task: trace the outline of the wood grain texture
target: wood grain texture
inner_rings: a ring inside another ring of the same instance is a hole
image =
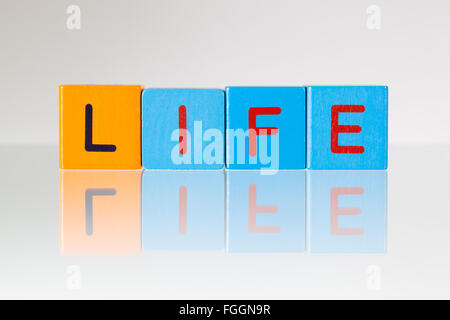
[[[141,169],[140,112],[140,103],[142,87],[137,85],[63,85],[59,87],[60,99],[60,169]]]
[[[382,170],[387,168],[388,138],[388,90],[386,86],[317,86],[307,88],[307,169],[315,169],[334,170],[338,169],[355,170]]]

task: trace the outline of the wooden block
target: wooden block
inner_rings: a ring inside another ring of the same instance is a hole
[[[228,169],[305,169],[306,137],[305,88],[301,87],[226,87],[227,101],[227,147],[226,164]]]
[[[388,116],[388,91],[386,86],[333,86],[319,87],[307,87],[307,111],[308,115],[307,122],[308,129],[307,164],[308,169],[387,169],[388,138],[387,134],[388,126],[387,122]]]
[[[80,171],[62,170],[60,174],[60,252],[66,254],[135,254],[141,251],[141,171],[93,171]]]
[[[227,252],[301,252],[305,250],[305,171],[279,171],[274,175],[261,175],[259,171],[227,171]]]
[[[59,90],[60,98],[60,168],[65,169],[141,169],[140,118],[140,99],[142,87],[135,85],[62,85]]]
[[[220,169],[224,168],[224,129],[225,115],[224,94],[223,90],[209,89],[145,89],[142,96],[142,148],[143,166],[147,169]]]
[[[313,253],[384,253],[386,249],[387,194],[386,171],[308,171],[307,182],[308,234],[308,252]]]
[[[224,180],[224,173],[219,171],[153,171],[146,170],[143,175],[142,204],[142,220],[143,228],[142,241],[144,250],[223,250],[225,241]]]

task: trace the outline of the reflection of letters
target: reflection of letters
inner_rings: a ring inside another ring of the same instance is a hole
[[[186,234],[186,230],[187,210],[187,190],[186,186],[181,186],[179,189],[179,233],[183,235]]]
[[[280,226],[258,226],[256,223],[256,213],[278,213],[278,206],[264,206],[256,204],[256,185],[252,183],[249,187],[249,197],[248,212],[249,210],[248,219],[248,228],[250,233],[280,233]]]
[[[86,189],[85,194],[85,208],[86,230],[86,234],[90,236],[93,232],[93,197],[96,196],[112,196],[116,194],[116,189],[100,188],[96,189],[92,188],[94,189]]]
[[[364,193],[364,188],[360,187],[336,187],[331,189],[330,194],[330,202],[331,224],[331,235],[359,235],[364,234],[364,228],[339,228],[338,221],[339,215],[357,215],[361,214],[361,208],[338,208],[338,199],[340,195],[360,195]]]

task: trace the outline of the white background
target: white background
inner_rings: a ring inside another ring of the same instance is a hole
[[[319,1],[279,0],[275,1],[249,0],[130,1],[104,0],[42,1],[2,0],[0,6],[0,102],[0,144],[58,144],[58,84],[141,84],[147,87],[190,87],[223,88],[227,85],[307,85],[376,84],[389,86],[389,136],[391,144],[445,144],[450,142],[450,132],[448,128],[450,92],[449,36],[450,32],[450,0],[410,1],[323,0]],[[68,30],[66,9],[73,3],[81,8],[81,30]],[[369,16],[366,11],[370,5],[378,5],[381,10],[381,28],[377,30],[368,29],[366,24]]]
[[[450,275],[448,182],[450,178],[449,82],[450,32],[450,0],[410,1],[324,0],[320,1],[204,0],[176,1],[58,0],[48,1],[0,0],[0,145],[0,170],[0,298],[139,298],[220,299],[369,298],[449,298]],[[61,255],[58,182],[58,88],[59,84],[141,84],[147,87],[177,87],[222,88],[228,85],[306,85],[376,84],[389,86],[389,143],[387,251],[380,254],[228,254],[224,252],[155,252],[143,250],[140,254],[128,256],[102,255]],[[81,30],[68,30],[66,9],[72,3],[81,7]],[[367,29],[367,7],[377,4],[381,10],[381,30]],[[72,265],[80,269],[80,287],[70,287]],[[377,288],[369,285],[374,265],[381,284]]]

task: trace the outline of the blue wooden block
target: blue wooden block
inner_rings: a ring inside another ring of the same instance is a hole
[[[279,171],[274,175],[261,175],[259,171],[227,171],[227,252],[303,252],[305,248],[305,221],[306,217],[305,210],[305,171]]]
[[[386,248],[387,194],[386,171],[307,171],[307,188],[308,252],[313,253],[384,253]]]
[[[143,175],[142,186],[142,241],[144,250],[187,250],[191,251],[204,250],[224,250],[225,239],[224,180],[225,179],[223,171],[152,171],[146,170]]]
[[[307,152],[307,168],[312,169],[386,169],[387,165],[388,135],[387,137],[388,126],[387,122],[388,116],[388,91],[386,86],[314,86],[307,88],[307,124],[308,130],[307,135],[308,139]]]
[[[226,164],[228,169],[305,169],[306,137],[306,110],[305,88],[301,87],[226,87],[227,101],[227,145]]]
[[[224,91],[213,89],[145,89],[142,95],[142,157],[143,167],[147,169],[222,169],[224,165],[224,136],[225,108]]]

